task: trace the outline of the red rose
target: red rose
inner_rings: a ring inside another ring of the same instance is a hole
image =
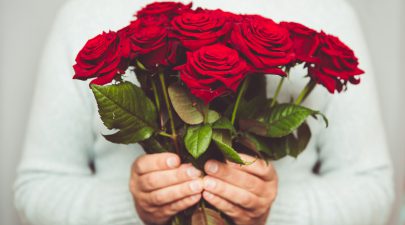
[[[240,22],[242,20],[242,16],[239,14],[237,14],[230,12],[220,10],[222,9],[210,10],[199,7],[193,12],[212,12],[219,16],[223,17],[228,21],[232,23],[236,22]]]
[[[321,46],[314,56],[318,58],[319,62],[312,66],[309,67],[309,75],[318,83],[324,85],[332,94],[336,89],[339,93],[346,87],[347,83],[358,84],[361,80],[354,77],[365,72],[358,67],[359,64],[357,59],[352,49],[351,49],[336,37],[321,32],[319,35],[321,42]]]
[[[222,11],[218,10],[211,11],[205,10],[199,10],[196,12],[188,12],[176,17],[172,20],[172,24],[173,30],[172,37],[173,37],[181,41],[182,44],[187,48],[193,51],[199,49],[200,47],[209,45],[217,43],[223,41],[225,35],[229,33],[231,26],[227,19],[223,16]]]
[[[283,75],[286,74],[278,67],[287,65],[294,59],[293,44],[286,29],[280,26],[270,19],[255,15],[251,16],[245,15],[243,16],[243,21],[235,24],[231,34],[230,43],[245,56],[252,65],[261,72]]]
[[[179,44],[178,42],[169,40],[168,35],[168,28],[165,22],[168,17],[160,17],[150,18],[148,17],[139,19],[133,22],[128,26],[118,32],[122,33],[129,41],[131,49],[131,53],[132,63],[134,63],[134,59],[138,60],[148,68],[151,69],[156,68],[157,65],[166,65],[174,63],[176,60],[177,54],[176,54]]]
[[[297,61],[313,63],[317,60],[313,56],[316,51],[319,47],[320,41],[318,34],[318,32],[303,25],[298,23],[292,22],[281,22],[280,25],[284,27],[290,32],[290,37],[292,40]]]
[[[171,18],[180,14],[186,11],[190,11],[192,6],[192,3],[185,5],[181,3],[175,2],[155,2],[150,4],[149,4],[139,11],[137,12],[136,16],[139,18],[148,16],[165,15]]]
[[[239,55],[237,51],[221,44],[216,44],[209,46],[203,47],[196,51],[187,53],[187,63],[174,69],[181,71],[180,72],[180,78],[188,87],[193,95],[201,99],[207,104],[216,98],[232,91],[236,92],[242,80],[243,80],[249,69],[247,63]]]
[[[93,84],[103,85],[112,81],[117,74],[123,74],[128,67],[129,45],[118,36],[116,32],[111,31],[107,33],[103,32],[103,33],[89,40],[81,50],[76,58],[76,63],[73,67],[75,72],[74,79],[87,80],[87,79],[96,77],[98,77],[90,82]]]

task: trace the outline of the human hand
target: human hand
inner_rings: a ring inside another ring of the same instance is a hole
[[[141,219],[147,224],[159,225],[164,224],[173,216],[179,212],[184,210],[196,204],[201,198],[201,194],[203,190],[203,185],[200,171],[196,169],[190,164],[180,164],[180,160],[177,155],[170,153],[160,153],[158,154],[145,155],[140,157],[133,163],[130,184],[130,189],[134,199],[137,212]]]
[[[211,204],[232,218],[237,225],[264,225],[266,221],[272,204],[276,196],[277,190],[277,174],[271,164],[267,165],[265,161],[261,160],[256,160],[253,164],[244,166],[229,162],[225,164],[214,160],[210,160],[203,166],[207,174],[204,178],[204,187],[203,198]],[[255,160],[255,158],[241,154],[241,157],[246,161],[250,162]]]

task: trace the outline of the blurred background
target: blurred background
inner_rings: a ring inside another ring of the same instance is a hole
[[[0,225],[20,225],[19,221],[13,206],[12,184],[15,177],[15,171],[21,152],[22,142],[29,113],[30,104],[36,77],[37,68],[41,53],[50,27],[59,9],[66,0],[0,0]],[[377,76],[379,96],[392,157],[395,167],[395,173],[397,197],[390,225],[405,225],[405,121],[403,115],[405,111],[405,73],[400,66],[405,65],[405,0],[346,0],[351,3],[357,12],[364,31]],[[402,216],[400,214],[402,204]]]

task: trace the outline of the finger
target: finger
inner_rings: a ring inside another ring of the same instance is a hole
[[[201,172],[195,168],[190,164],[182,164],[179,168],[175,169],[159,171],[147,173],[139,177],[137,183],[139,186],[140,190],[145,192],[149,192],[166,187],[182,183],[199,178],[201,176]]]
[[[261,206],[264,203],[263,200],[254,194],[247,191],[243,189],[210,176],[206,176],[203,180],[204,184],[204,190],[205,190],[213,194],[217,195],[226,200],[243,208],[248,209],[254,209]]]
[[[220,197],[219,196],[208,191],[204,191],[202,197],[209,203],[227,215],[232,218],[236,218],[239,220],[245,218],[246,218],[245,213],[243,209],[237,205],[234,204],[227,200]]]
[[[244,161],[248,162],[252,162],[252,164],[248,165],[240,165],[232,162],[228,162],[229,165],[235,168],[246,172],[254,175],[266,181],[269,181],[275,179],[276,175],[276,171],[271,163],[266,163],[264,160],[260,159],[244,154],[240,154],[241,157]]]
[[[242,170],[236,168],[227,164],[221,163],[217,161],[211,160],[205,164],[205,170],[208,175],[215,177],[229,183],[246,190],[260,196],[266,195],[267,191],[265,187],[265,181],[256,176]]]
[[[165,170],[172,169],[176,168],[180,166],[180,159],[176,154],[170,153],[159,153],[155,154],[151,154],[140,156],[133,164],[132,171],[140,175],[151,172]]]
[[[203,184],[201,179],[199,179],[175,185],[164,188],[148,193],[146,193],[146,201],[150,204],[156,206],[161,206],[184,198],[193,195],[201,193],[203,189]]]
[[[182,199],[172,203],[170,203],[162,207],[161,208],[161,212],[162,212],[164,216],[169,217],[176,215],[177,213],[189,208],[197,203],[201,198],[202,197],[201,194],[197,194]]]

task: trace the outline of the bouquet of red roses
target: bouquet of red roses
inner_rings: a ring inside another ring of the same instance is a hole
[[[92,79],[90,85],[98,105],[101,118],[107,128],[117,132],[104,136],[108,141],[121,144],[139,143],[147,153],[173,152],[179,155],[183,162],[191,163],[200,170],[208,159],[225,160],[248,166],[249,162],[242,160],[238,153],[242,152],[267,160],[276,160],[288,155],[296,157],[304,150],[310,139],[311,133],[306,121],[309,117],[321,116],[327,124],[326,118],[318,111],[302,106],[302,102],[318,84],[324,85],[330,93],[339,92],[346,89],[348,83],[359,84],[358,75],[363,73],[352,50],[335,37],[292,22],[277,23],[270,19],[257,15],[239,15],[220,10],[192,9],[192,5],[172,2],[150,4],[136,13],[136,19],[127,26],[117,31],[104,32],[88,41],[76,58],[74,78],[82,80]],[[225,224],[222,214],[205,203],[201,203],[175,217],[172,224]],[[287,104],[276,101],[285,80],[289,78],[289,70],[297,65],[303,65],[307,72],[308,83],[297,98]],[[266,96],[266,76],[280,76],[280,81],[273,97]],[[135,74],[139,85],[129,82],[126,74]]]

